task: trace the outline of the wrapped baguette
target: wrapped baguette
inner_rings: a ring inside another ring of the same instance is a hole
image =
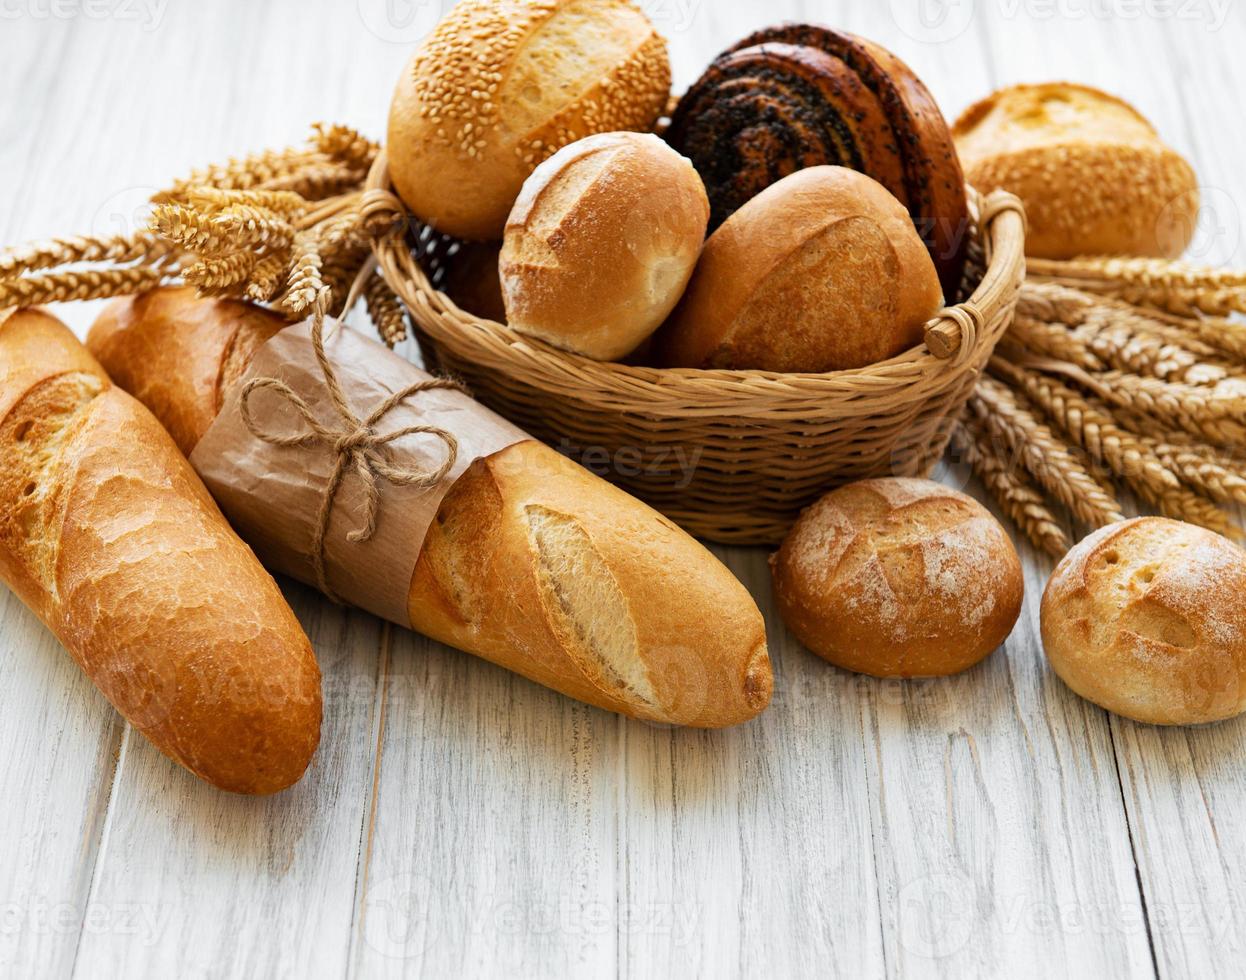
[[[163,752],[218,788],[244,793],[271,793],[299,780],[318,745],[321,719],[320,675],[310,644],[272,578],[227,524],[197,476],[150,412],[117,387],[69,330],[47,313],[26,309],[0,319],[0,576],[58,637],[113,705]]]
[[[445,493],[418,551],[406,596],[405,625],[583,701],[631,716],[663,723],[713,728],[744,722],[766,707],[773,687],[763,621],[749,593],[711,554],[668,519],[538,442],[525,439],[471,461]],[[93,327],[87,344],[116,380],[167,423],[184,452],[194,453],[246,374],[251,361],[286,325],[276,314],[237,301],[199,300],[192,290],[164,289],[112,303]]]

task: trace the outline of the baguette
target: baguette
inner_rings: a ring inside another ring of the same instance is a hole
[[[446,494],[422,546],[409,590],[408,615],[415,629],[583,701],[616,712],[661,723],[716,728],[747,721],[767,706],[773,685],[763,620],[749,593],[710,553],[666,518],[538,442],[524,441],[474,462]],[[246,370],[238,351],[253,350],[281,325],[280,317],[253,308],[243,317],[235,303],[197,299],[191,290],[165,289],[112,303],[93,327],[87,344],[119,382],[142,397],[157,417],[173,421],[183,450],[189,454],[210,425],[227,391]],[[220,378],[217,385],[189,383],[194,378]]]
[[[257,795],[281,790],[301,778],[318,744],[322,709],[319,671],[310,644],[276,585],[226,523],[199,479],[149,412],[111,382],[98,363],[63,324],[43,311],[26,309],[4,319],[0,331],[0,576],[58,637],[113,705],[164,753],[216,787]]]

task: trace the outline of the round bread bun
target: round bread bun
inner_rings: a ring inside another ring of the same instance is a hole
[[[1039,258],[1068,259],[1083,255],[1123,255],[1176,258],[1187,249],[1195,233],[1200,204],[1197,178],[1190,164],[1161,141],[1153,126],[1127,102],[1091,87],[1063,82],[1004,88],[966,110],[952,130],[968,181],[984,194],[1002,188],[1022,198],[1028,218],[1027,253]]]
[[[804,511],[771,561],[775,595],[781,616],[795,636],[809,649],[840,668],[881,677],[919,677],[951,675],[973,666],[999,647],[1012,631],[1020,612],[1024,589],[1020,560],[1008,535],[996,519],[974,498],[926,479],[882,478],[862,481],[831,492]]]
[[[630,0],[464,0],[456,5],[419,47],[400,78],[391,108],[388,132],[388,159],[391,178],[399,196],[416,216],[445,234],[472,240],[501,239],[508,214],[526,177],[545,159],[564,146],[591,134],[620,130],[650,131],[668,103],[671,77],[666,45],[643,13]]]
[[[653,134],[613,133],[591,137],[570,145],[540,166],[527,181],[508,221],[499,266],[508,324],[515,330],[595,359],[614,360],[631,352],[666,320],[687,286],[704,243],[710,208],[702,181],[689,161]]]
[[[1165,518],[1145,517],[1111,525],[1083,540],[1059,564],[1046,587],[1041,606],[1041,632],[1046,655],[1055,673],[1076,693],[1111,712],[1151,725],[1186,725],[1213,722],[1238,716],[1246,706],[1246,552],[1211,531]]]
[[[742,206],[709,239],[683,301],[655,339],[657,360],[666,367],[741,369],[813,373],[858,368],[892,357],[922,342],[924,326],[943,306],[940,282],[932,260],[903,205],[878,182],[856,171],[834,165],[804,169],[775,183]]]

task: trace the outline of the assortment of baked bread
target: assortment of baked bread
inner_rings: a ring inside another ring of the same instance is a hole
[[[465,241],[444,286],[463,306],[586,358],[643,360],[664,367],[810,372],[854,370],[920,345],[923,325],[961,291],[969,218],[965,177],[982,192],[1002,186],[1026,200],[1032,254],[1057,258],[1096,251],[1175,256],[1187,246],[1199,197],[1192,169],[1124,102],[1080,85],[1020,86],[991,95],[948,127],[930,94],[907,66],[876,44],[823,27],[792,25],[758,32],[721,55],[676,105],[663,137],[654,134],[671,94],[666,44],[629,0],[464,0],[439,24],[402,73],[390,115],[388,156],[394,187],[418,220]],[[275,583],[226,522],[187,461],[245,379],[254,356],[288,324],[263,307],[168,287],[113,303],[82,344],[43,311],[0,311],[0,577],[44,620],[118,709],[166,754],[217,786],[244,793],[274,792],[299,779],[319,742],[321,680],[311,648]],[[747,590],[706,550],[663,516],[530,439],[473,461],[445,494],[416,558],[406,604],[416,629],[593,705],[656,722],[717,728],[746,721],[767,707],[773,683],[763,620]],[[792,633],[813,652],[843,669],[888,677],[938,676],[969,669],[1006,641],[1022,609],[1021,562],[1004,528],[972,497],[925,480],[875,479],[836,489],[806,511],[772,560],[775,603]],[[1092,535],[1060,563],[1041,602],[1042,638],[1053,668],[1073,690],[1113,711],[1150,723],[1185,724],[1228,718],[1246,710],[1246,554],[1220,537],[1175,522],[1145,517]]]

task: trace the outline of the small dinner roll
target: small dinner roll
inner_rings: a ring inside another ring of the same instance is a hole
[[[1234,717],[1246,708],[1246,552],[1212,531],[1166,518],[1147,517],[1110,525],[1082,541],[1059,564],[1047,585],[1040,609],[1043,645],[1053,670],[1079,695],[1114,713],[1149,724],[1178,725],[1212,722]]]
[[[937,270],[905,207],[880,182],[844,167],[820,166],[799,171],[773,184],[738,210],[709,238],[683,301],[655,339],[657,359],[663,367],[819,373],[863,367],[898,355],[922,342],[925,324],[942,308],[942,293]]]
[[[535,336],[561,348],[601,360],[617,360],[637,348],[665,320],[683,294],[699,258],[709,220],[709,203],[702,180],[689,161],[654,135],[620,132],[591,137],[569,145],[539,167],[527,181],[508,221],[499,264],[508,325],[517,331]]]
[[[804,512],[771,561],[778,610],[792,632],[812,651],[841,668],[882,677],[940,676],[960,672],[982,660],[1006,639],[1019,617],[1024,589],[1021,564],[1008,534],[986,508],[967,495],[926,479],[884,478],[861,481],[829,493]]]

